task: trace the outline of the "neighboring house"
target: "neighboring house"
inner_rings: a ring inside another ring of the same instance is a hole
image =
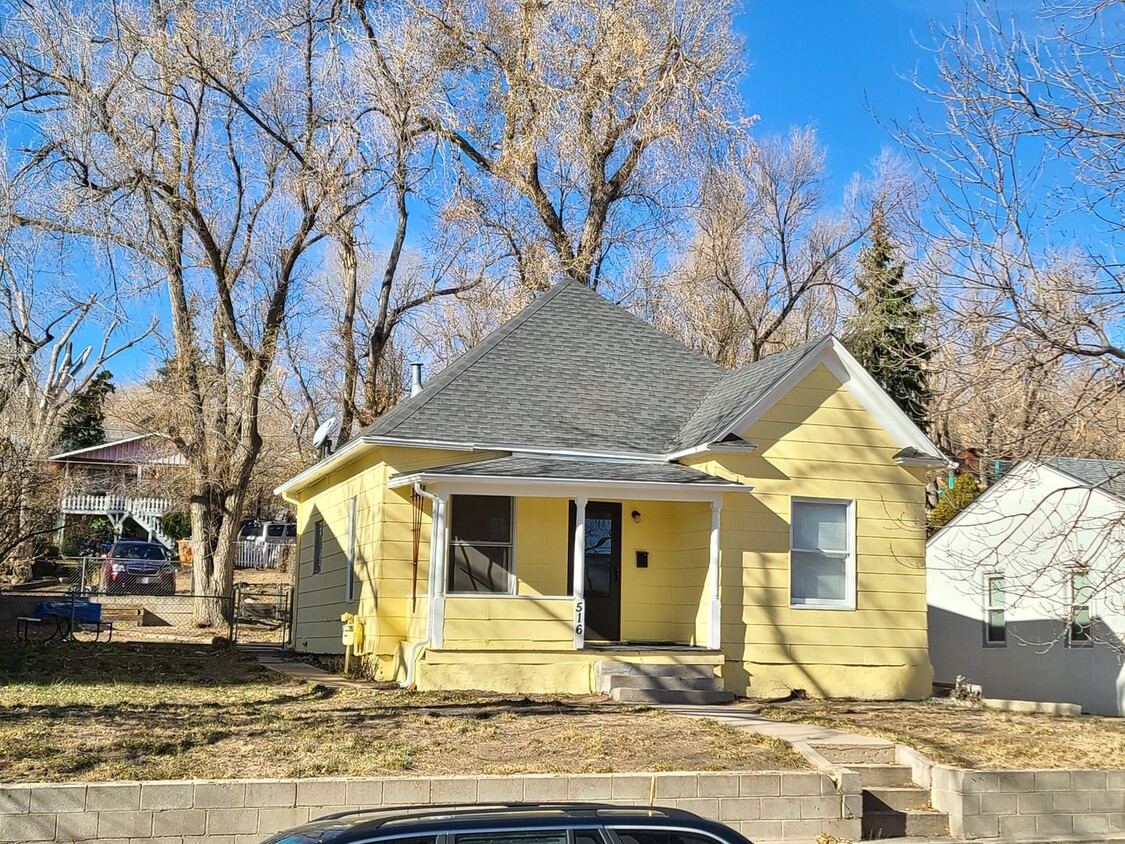
[[[109,442],[48,457],[48,464],[63,475],[60,509],[62,521],[57,538],[61,542],[68,523],[76,517],[101,517],[109,520],[117,534],[159,542],[170,550],[175,543],[160,530],[159,519],[173,507],[173,501],[159,493],[164,489],[159,476],[165,469],[186,466],[184,458],[167,438],[157,434],[138,434]]]
[[[1125,673],[1122,669],[1122,639],[1125,635],[1121,582],[1125,569],[1125,462],[1063,458],[1023,460],[929,539],[927,551],[930,651],[937,681],[951,683],[960,675],[981,686],[985,697],[1081,704],[1086,712],[1125,715]]]
[[[720,677],[729,692],[773,695],[801,688],[811,695],[909,699],[929,696],[932,677],[926,641],[924,492],[928,471],[950,464],[838,342],[830,336],[733,371],[721,368],[582,285],[558,284],[333,454],[277,490],[298,507],[299,559],[294,638],[299,651],[340,653],[342,611],[356,613],[364,633],[357,650],[382,676],[426,688],[589,693],[606,662],[686,665]]]

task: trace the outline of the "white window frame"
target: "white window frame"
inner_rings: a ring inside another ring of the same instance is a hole
[[[983,574],[983,593],[982,597],[983,611],[983,642],[985,648],[1003,648],[1007,646],[1008,610],[1008,597],[1007,578],[1005,573],[1000,571],[994,571]],[[991,614],[998,611],[1003,614],[1004,622],[1003,626],[1004,638],[999,641],[993,641],[989,639],[990,622]],[[995,579],[1004,581],[1004,586],[1002,590],[1003,603],[999,605],[994,605],[991,600],[992,592],[992,583]]]
[[[445,542],[446,546],[447,570],[444,572],[446,595],[461,598],[467,597],[476,598],[518,597],[518,587],[516,545],[517,497],[513,495],[495,495],[489,492],[465,492],[450,494],[447,506]],[[509,547],[509,566],[507,590],[503,592],[480,592],[476,591],[462,592],[455,591],[449,586],[454,571],[452,563],[454,557],[453,552],[454,543],[452,535],[453,521],[453,511],[458,497],[499,497],[508,498],[510,505],[510,538],[508,543],[478,543],[486,547]]]
[[[345,576],[344,599],[347,603],[353,602],[355,598],[354,580],[355,576],[355,559],[357,524],[357,496],[352,496],[348,503],[348,521],[347,550],[345,566]]]
[[[1086,589],[1093,589],[1089,585],[1089,571],[1075,569],[1070,572],[1068,579],[1069,597],[1068,605],[1069,609],[1067,624],[1067,643],[1068,647],[1079,649],[1092,647],[1094,643],[1093,636],[1093,603],[1092,598],[1085,603],[1080,604],[1076,603],[1077,589],[1075,581],[1077,577],[1085,577],[1087,581]],[[1073,639],[1076,610],[1081,607],[1085,608],[1090,618],[1090,624],[1088,630],[1088,639]]]
[[[791,496],[790,502],[789,537],[789,578],[787,587],[789,592],[789,606],[793,609],[823,609],[847,611],[854,611],[857,607],[857,597],[856,508],[854,499],[841,499],[797,496]],[[821,553],[819,549],[795,548],[795,505],[802,504],[829,504],[846,506],[847,555],[845,559],[845,597],[841,600],[813,600],[795,599],[792,592],[793,576],[793,552],[812,553]]]

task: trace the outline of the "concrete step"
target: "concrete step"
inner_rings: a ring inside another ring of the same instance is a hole
[[[615,688],[609,693],[613,700],[624,703],[700,705],[726,704],[735,700],[732,692],[708,690],[674,690],[654,688]]]
[[[610,660],[600,660],[594,664],[595,677],[627,675],[632,676],[657,677],[677,677],[681,678],[696,677],[708,678],[716,676],[715,666],[707,664],[655,663],[636,664]]]
[[[911,810],[930,808],[930,802],[931,796],[928,790],[916,787],[870,787],[863,790],[863,801],[864,811],[882,811],[891,810],[901,812]]]
[[[868,763],[859,763],[857,764],[847,764],[847,768],[861,775],[862,788],[899,787],[909,787],[913,784],[910,767],[890,764]]]
[[[599,691],[608,693],[615,689],[654,689],[679,691],[684,690],[723,691],[722,679],[716,676],[708,677],[690,677],[664,676],[650,677],[639,675],[610,675],[600,678]]]
[[[813,749],[830,762],[841,765],[864,764],[897,764],[896,746],[890,743],[880,744],[840,745],[830,744],[812,744]]]
[[[942,812],[921,810],[911,810],[900,812],[891,810],[883,811],[869,811],[865,810],[861,822],[862,840],[872,840],[903,837],[920,838],[935,838],[948,836],[948,815]]]

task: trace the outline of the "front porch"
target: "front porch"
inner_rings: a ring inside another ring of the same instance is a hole
[[[624,464],[632,480],[621,480],[622,465],[600,462],[532,461],[509,458],[391,478],[391,488],[409,487],[431,499],[434,530],[428,581],[426,650],[413,680],[421,688],[472,688],[502,691],[591,693],[598,690],[597,667],[602,664],[683,666],[698,679],[715,678],[723,662],[719,540],[723,495],[746,487],[682,467],[663,464]],[[563,474],[553,477],[532,476],[532,470]]]

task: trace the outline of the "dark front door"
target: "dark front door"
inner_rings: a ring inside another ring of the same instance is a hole
[[[585,569],[586,639],[620,641],[621,533],[621,503],[588,502],[585,511]],[[570,537],[574,536],[576,524],[576,506],[570,502]],[[573,542],[569,551],[568,583],[573,583]]]

